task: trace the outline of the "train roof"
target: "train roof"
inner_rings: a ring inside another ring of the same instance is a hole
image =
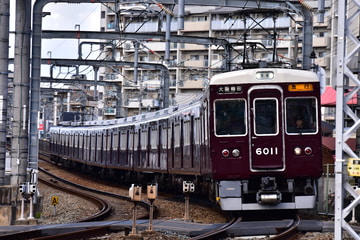
[[[198,109],[201,101],[200,102],[201,96],[185,104],[181,105],[174,106],[154,112],[151,112],[142,114],[119,119],[108,120],[94,121],[90,121],[86,122],[81,125],[79,123],[73,122],[66,126],[55,126],[50,128],[50,132],[54,133],[59,132],[72,134],[75,131],[80,134],[90,134],[103,131],[105,129],[111,129],[119,127],[125,127],[140,126],[147,123],[154,121],[159,121],[163,119],[168,119],[169,117],[176,116],[180,115],[186,118],[186,116],[190,115],[196,117],[198,117],[200,113]]]
[[[210,85],[222,85],[247,83],[250,84],[273,83],[299,82],[317,82],[319,81],[317,76],[314,72],[305,70],[292,69],[278,68],[259,68],[255,69],[246,69],[223,73],[213,76],[210,81]],[[272,73],[271,77],[260,78],[261,74],[266,74],[268,73]]]

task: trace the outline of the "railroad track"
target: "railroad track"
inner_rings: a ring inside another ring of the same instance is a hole
[[[53,188],[76,195],[89,201],[96,205],[99,211],[92,215],[75,222],[85,222],[101,220],[105,217],[110,213],[112,208],[110,204],[106,201],[101,198],[88,193],[82,191],[78,191],[74,188],[70,188],[63,185],[57,184],[59,183],[52,178],[70,183],[65,180],[55,176],[45,170],[40,168],[39,170],[53,176],[50,180],[39,176],[39,181]],[[63,239],[61,240],[71,239],[86,238],[91,237],[102,236],[106,234],[111,232],[108,226],[101,227],[96,227],[78,231],[49,236],[41,236],[41,230],[33,230],[13,233],[0,236],[0,240],[20,240],[31,239],[35,240],[46,239]]]
[[[107,231],[111,231],[107,226],[99,228],[92,228],[75,232],[52,236],[33,238],[38,240],[43,239],[72,239],[82,237],[82,238],[87,237],[91,237],[100,236],[104,235]],[[226,224],[215,230],[190,238],[191,240],[204,239],[218,239],[222,237],[227,237],[227,230],[237,225],[243,219],[239,218],[234,218]],[[279,234],[270,238],[275,240],[290,239],[294,239],[297,235],[296,228],[299,222],[299,220],[296,221],[294,220],[290,227],[285,229],[277,229]],[[44,169],[40,168],[39,170],[42,172],[46,172],[53,180],[50,182],[55,182],[60,181],[65,182],[68,184],[75,185],[80,188],[84,188],[88,191],[93,191],[97,193],[108,195],[117,195],[112,193],[105,192],[80,186],[68,181],[60,179],[52,173],[48,172]],[[123,200],[129,200],[129,197],[119,195]],[[149,203],[143,202],[147,205]],[[88,219],[84,221],[89,221]]]
[[[197,240],[214,239],[218,239],[222,236],[226,236],[225,232],[229,229],[234,226],[238,223],[241,222],[242,218],[240,216],[239,218],[235,218],[231,219],[228,223],[222,226],[218,229],[202,234],[192,238],[189,239],[192,240]]]
[[[52,181],[56,180],[67,184],[73,186],[77,189],[83,190],[87,192],[95,193],[100,195],[107,196],[114,198],[119,199],[123,201],[132,202],[132,201],[129,196],[127,196],[110,192],[103,191],[77,184],[71,181],[69,181],[53,174],[46,170],[40,167],[39,166],[39,171],[48,175],[51,177]],[[144,201],[140,201],[136,203],[145,209],[149,215],[150,208],[150,204],[148,202]],[[99,220],[101,219],[101,215],[92,220],[90,219],[85,219],[81,221],[90,221]],[[150,216],[148,215],[142,215],[141,218],[147,218]],[[87,194],[91,196],[93,195],[89,194]],[[154,210],[156,211],[156,207]]]
[[[294,219],[291,225],[286,229],[279,229],[280,233],[275,236],[274,236],[269,239],[274,240],[287,240],[296,239],[296,238],[298,235],[297,228],[300,222],[300,219],[297,215],[296,219]]]
[[[99,211],[92,215],[81,220],[76,221],[79,222],[84,222],[101,220],[110,214],[112,206],[106,201],[101,198],[85,192],[79,191],[75,188],[71,188],[61,185],[58,184],[58,182],[53,180],[52,178],[49,180],[42,177],[39,177],[39,181],[42,183],[47,185],[53,188],[56,188],[64,192],[70,193],[80,197],[89,201],[96,205],[99,210]],[[43,169],[39,168],[40,171],[46,171]]]
[[[103,219],[110,214],[112,207],[109,203],[102,198],[90,193],[95,193],[99,195],[104,195],[119,199],[123,201],[132,201],[129,197],[109,192],[102,191],[86,187],[69,181],[53,174],[43,168],[39,168],[40,172],[49,176],[51,178],[39,177],[40,182],[49,186],[80,197],[92,202],[92,203],[96,205],[99,211],[92,215],[74,222],[83,222],[98,221]],[[90,237],[102,236],[108,233],[112,232],[109,226],[103,226],[101,227],[92,227],[78,231],[70,232],[47,236],[41,236],[41,231],[33,230],[22,232],[18,232],[10,234],[1,235],[0,240],[23,240],[27,239],[40,240],[48,239],[50,240],[59,239],[63,240],[70,239],[86,239]],[[144,201],[137,203],[149,212],[150,207],[148,203]],[[148,216],[143,215],[142,218],[147,218]],[[60,182],[64,183],[66,184],[60,184]],[[66,186],[71,185],[72,187]]]
[[[237,217],[239,218],[234,218],[232,219],[226,224],[217,229],[208,232],[197,236],[195,237],[190,238],[190,240],[198,240],[215,239],[219,239],[228,237],[228,235],[226,231],[234,227],[242,221],[242,217]],[[297,226],[299,225],[300,221],[299,217],[295,218],[290,225],[286,228],[276,229],[279,233],[269,238],[268,237],[265,239],[278,240],[286,240],[297,239],[297,238],[299,234],[297,231]]]

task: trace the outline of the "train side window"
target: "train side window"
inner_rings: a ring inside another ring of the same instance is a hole
[[[317,121],[316,98],[286,98],[286,132],[292,134],[292,133],[296,134],[303,133],[317,133]]]
[[[215,115],[216,135],[246,135],[246,121],[245,123],[246,116],[245,105],[245,101],[241,99],[228,99],[224,100],[218,100],[214,102],[215,106]]]

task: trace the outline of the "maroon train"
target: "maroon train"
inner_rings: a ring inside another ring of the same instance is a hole
[[[193,181],[197,190],[207,193],[217,200],[224,211],[279,209],[297,209],[314,208],[317,196],[317,181],[322,173],[322,160],[320,122],[320,85],[316,74],[310,71],[288,69],[262,68],[242,70],[219,74],[213,77],[204,95],[199,100],[185,106],[180,106],[136,116],[99,122],[91,122],[81,126],[64,126],[52,127],[50,131],[50,148],[54,160],[67,165],[92,169],[127,183],[143,180],[158,183],[159,187],[177,187],[181,188],[183,181]]]

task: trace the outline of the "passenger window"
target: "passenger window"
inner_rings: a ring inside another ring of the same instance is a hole
[[[262,100],[256,99],[254,103],[255,113],[255,133],[259,135],[265,134],[277,134],[278,131],[277,126],[277,104],[276,99],[270,99]]]
[[[246,134],[245,121],[246,117],[245,116],[245,101],[238,99],[234,99],[230,100],[219,100],[215,101],[215,115],[216,135],[242,135]]]
[[[286,127],[287,133],[317,133],[317,119],[316,102],[316,98],[288,98],[286,101]]]

